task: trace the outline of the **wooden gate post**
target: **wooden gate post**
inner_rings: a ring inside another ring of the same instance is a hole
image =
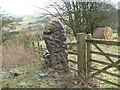
[[[77,61],[78,59],[77,63],[78,61],[78,74],[82,74],[85,78],[86,76],[86,50],[85,37],[86,35],[83,33],[78,33],[77,36],[77,47],[78,57]]]
[[[92,46],[91,45],[88,41],[87,44],[87,78],[90,78],[90,73],[91,61],[90,61],[92,56],[91,55]],[[90,33],[87,37],[87,40],[90,40],[91,39],[91,35]]]

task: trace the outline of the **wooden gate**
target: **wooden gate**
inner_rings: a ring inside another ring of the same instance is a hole
[[[109,47],[110,49],[111,45],[117,46],[119,50],[120,46],[119,48],[120,44],[120,42],[118,41],[105,40],[101,39],[95,39],[91,38],[91,36],[89,35],[86,40],[87,44],[87,75],[91,77],[95,78],[101,81],[111,84],[115,86],[120,87],[119,79],[120,77],[120,72],[119,74],[120,68],[120,52],[116,53],[118,54],[108,53],[110,52],[106,53],[104,49],[103,51],[99,45],[107,45],[105,46],[106,48]],[[102,78],[104,77],[97,77],[100,73],[101,75],[101,73],[109,75],[113,77],[117,77],[117,82],[112,81],[104,79]],[[92,54],[99,55],[99,56],[101,55],[105,57],[106,59],[104,61],[100,60],[95,60],[92,58]],[[103,67],[100,69],[92,67],[91,63],[94,62],[96,63],[105,65],[105,67]],[[112,67],[116,68],[116,71],[118,71],[117,73],[113,72],[110,72],[106,70],[113,68]],[[92,50],[92,44],[97,50],[99,51],[96,51]],[[91,74],[91,70],[94,70],[95,72]],[[116,61],[115,59],[116,57]]]
[[[105,50],[102,50],[100,46],[100,45],[107,47],[111,47],[111,44],[113,47],[113,45],[118,47],[119,50],[120,46],[120,41],[115,41],[99,39],[94,39],[90,37],[92,36],[88,35],[86,39],[86,35],[83,33],[78,33],[77,38],[77,44],[76,42],[77,48],[77,52],[69,52],[69,54],[77,54],[77,58],[78,57],[76,62],[73,63],[77,63],[78,67],[78,72],[82,73],[85,77],[87,79],[91,78],[91,77],[109,84],[113,85],[117,87],[120,87],[120,81],[119,83],[120,73],[120,52],[114,54],[112,53],[107,52],[106,54]],[[106,74],[112,76],[112,79],[114,79],[114,77],[117,77],[117,81],[112,81],[104,79],[103,79],[102,75],[101,77],[97,77],[101,74]],[[99,58],[95,60],[92,56],[94,55],[99,55],[98,57],[104,56],[106,59],[102,60],[100,59],[99,61]],[[102,66],[99,68],[94,67],[93,68],[92,63],[100,64],[104,65],[104,67]],[[117,73],[111,71],[109,72],[108,70],[114,67],[116,69]],[[93,45],[94,47],[97,51],[93,50]],[[72,62],[72,60],[69,61]],[[71,43],[74,44],[76,43]]]

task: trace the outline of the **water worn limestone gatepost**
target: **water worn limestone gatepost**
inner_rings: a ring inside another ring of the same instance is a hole
[[[56,18],[52,18],[48,23],[45,28],[44,32],[44,36],[43,37],[45,41],[47,48],[50,54],[51,63],[50,61],[49,63],[53,66],[59,65],[61,64],[66,72],[68,69],[68,59],[67,61],[68,57],[67,47],[66,38],[66,33],[60,21]]]

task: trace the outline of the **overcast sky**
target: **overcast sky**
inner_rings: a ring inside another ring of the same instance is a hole
[[[35,14],[35,12],[39,9],[35,8],[38,7],[36,6],[43,7],[49,3],[51,1],[47,0],[0,0],[0,5],[2,8],[4,10],[13,15],[20,15],[18,16],[23,15],[31,15]]]
[[[21,16],[22,15],[34,15],[38,9],[37,10],[36,6],[43,7],[50,3],[50,0],[0,0],[0,6],[1,6],[3,10],[7,11],[9,14]],[[115,3],[117,3],[119,1],[120,1],[120,0],[110,0]]]

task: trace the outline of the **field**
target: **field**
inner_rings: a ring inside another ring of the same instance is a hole
[[[38,88],[45,88],[49,87],[54,88],[63,87],[77,87],[75,88],[82,87],[86,87],[84,84],[83,86],[83,82],[78,76],[77,78],[76,73],[75,71],[70,71],[72,72],[66,74],[61,71],[62,72],[54,72],[53,69],[47,68],[46,67],[44,63],[44,61],[42,57],[45,50],[46,50],[46,46],[44,41],[42,40],[44,39],[38,39],[38,35],[40,35],[42,38],[42,30],[38,31],[22,31],[22,28],[24,28],[31,22],[36,22],[36,19],[28,19],[30,20],[25,19],[24,22],[21,22],[21,26],[17,26],[17,29],[14,31],[19,30],[17,31],[21,30],[19,34],[12,38],[2,45],[2,87],[7,88],[7,87],[14,88]],[[120,47],[114,46],[113,46],[99,45],[100,48],[107,53],[119,54],[118,48]],[[95,87],[99,87],[106,88],[115,87],[115,86],[107,84],[106,83],[95,80],[92,81],[88,86]],[[98,75],[98,77],[102,77],[108,80],[115,81],[113,82],[118,82],[118,78],[113,78],[110,76],[103,73],[102,73]],[[93,54],[92,57],[94,59],[99,61],[110,62],[103,56],[97,55]],[[67,37],[67,42],[76,42],[75,38],[70,34],[68,34]],[[92,63],[91,66],[100,69],[104,67],[106,66],[102,64]],[[77,56],[75,55],[70,55],[69,53],[68,58],[77,61]],[[108,71],[110,72],[119,73],[119,71],[115,68],[110,68]],[[75,51],[77,51],[76,46],[72,46],[67,48],[70,50]],[[69,66],[73,68],[77,69],[77,65],[73,64],[74,63],[69,63]],[[113,36],[114,38],[112,39],[117,40],[118,38],[117,33],[114,33]],[[98,50],[94,47],[91,48],[95,51],[97,51]],[[113,61],[115,61],[119,59],[112,58]],[[34,46],[32,46],[32,42],[35,42]],[[38,42],[39,42],[39,46],[41,47],[37,47]],[[94,72],[93,70],[92,73]]]
[[[2,47],[3,51],[3,59],[2,63],[3,69],[2,76],[3,74],[2,83],[3,87],[12,87],[10,88],[19,87],[64,87],[64,86],[66,82],[60,83],[59,81],[55,81],[58,76],[54,78],[53,77],[51,82],[48,82],[52,79],[50,78],[55,76],[52,76],[57,73],[51,74],[50,74],[51,76],[40,77],[43,78],[39,81],[40,80],[36,77],[32,77],[35,76],[36,72],[40,70],[43,71],[47,69],[43,66],[45,65],[40,63],[43,63],[43,60],[41,56],[39,59],[35,53],[31,53],[27,51],[25,51],[23,47],[19,45],[10,45],[8,46],[4,46]],[[118,47],[102,45],[103,46],[100,46],[105,52],[118,53]],[[94,84],[98,87],[106,87],[104,88],[116,87],[108,84],[103,83],[105,82],[96,81]],[[118,82],[118,78],[111,78],[111,76],[104,74],[100,74],[99,76],[112,81],[117,82]],[[106,58],[102,56],[94,55],[93,54],[93,59],[96,59],[102,61],[108,62]],[[95,63],[92,63],[92,66],[97,68],[99,69],[104,67],[104,65]],[[13,70],[13,71],[16,70],[18,71],[16,72],[23,73],[15,77],[9,72]],[[68,58],[76,61],[77,60],[77,56],[73,55],[69,55],[69,57]],[[72,87],[79,87],[79,83],[75,83],[77,82],[75,80],[74,83],[71,84]],[[118,70],[114,69],[116,68],[112,68],[107,71],[118,73]],[[40,46],[41,44],[43,48],[45,48],[45,44],[44,41],[40,41]],[[70,63],[69,62],[70,67],[77,68],[77,65]],[[72,72],[72,76],[74,76],[76,73],[77,72]],[[77,47],[73,47],[74,51],[76,48]],[[75,42],[74,38],[72,42]],[[93,49],[94,50],[96,50],[94,46]],[[69,87],[71,86],[67,85],[65,86]],[[68,73],[68,79],[69,77],[70,73],[69,75]],[[48,72],[52,72],[50,71],[48,70]],[[70,84],[70,82],[67,82],[68,83]],[[50,85],[46,84],[49,83]],[[69,38],[68,41],[70,41]],[[37,45],[37,44],[38,43],[34,44]],[[74,77],[73,77],[74,79],[76,78]],[[115,60],[114,57],[113,59]],[[63,76],[62,78],[64,78]],[[35,83],[37,84],[34,84]]]

